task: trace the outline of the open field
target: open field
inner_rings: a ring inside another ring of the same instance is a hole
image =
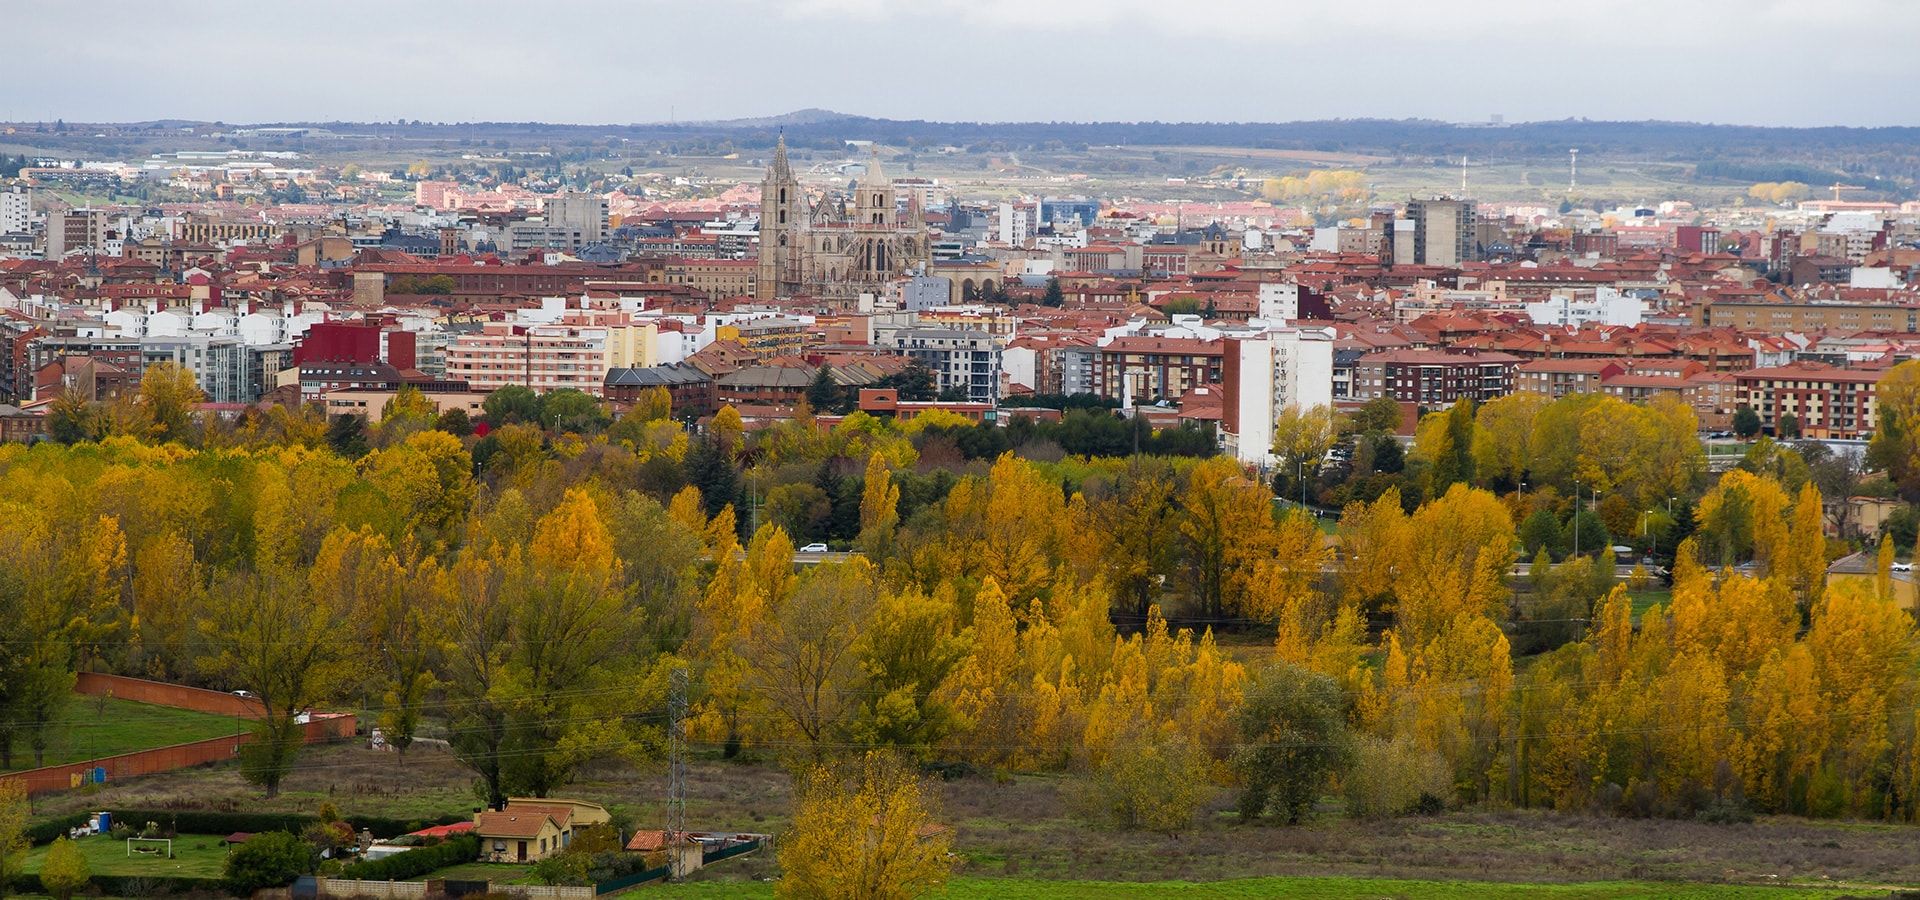
[[[173,859],[165,858],[165,846],[157,844],[140,845],[159,849],[160,853],[128,853],[126,840],[104,835],[81,838],[76,843],[93,874],[162,877],[220,878],[229,851],[222,843],[226,835],[181,835],[173,840]],[[27,873],[37,873],[51,845],[43,845],[30,851],[25,868]]]
[[[1502,900],[1506,898],[1546,898],[1556,900],[1791,900],[1865,895],[1861,891],[1832,888],[1801,889],[1700,884],[1696,885],[1631,882],[1606,882],[1548,885],[1343,878],[1256,878],[1204,883],[1181,882],[1131,883],[963,877],[950,882],[943,896],[955,900],[1095,900],[1106,898],[1194,900],[1229,900],[1284,897],[1296,900],[1375,900],[1383,898]],[[647,888],[648,896],[672,900],[725,900],[774,897],[770,882],[696,880]]]
[[[152,705],[111,698],[75,695],[66,705],[57,723],[51,728],[44,761],[48,767],[235,734],[244,726],[232,717]],[[12,770],[35,768],[32,750],[21,739],[15,744]]]
[[[1410,890],[1385,891],[1367,879],[1535,883],[1658,882],[1659,886],[1609,884],[1564,896],[1675,896],[1675,885],[1778,884],[1920,885],[1920,859],[1910,849],[1920,830],[1903,826],[1764,818],[1752,824],[1712,825],[1690,821],[1636,820],[1525,810],[1475,810],[1378,822],[1349,821],[1329,802],[1304,827],[1242,826],[1230,814],[1231,795],[1223,790],[1191,832],[1175,837],[1090,827],[1069,813],[1070,778],[1018,773],[1000,778],[976,777],[942,784],[943,818],[957,827],[955,849],[963,859],[956,896],[1043,896],[1005,893],[1001,888],[1087,880],[1216,882],[1263,877],[1345,879],[1356,893],[1325,896],[1450,896]],[[442,750],[417,747],[403,764],[393,755],[341,744],[302,754],[282,796],[267,802],[227,764],[106,785],[93,795],[71,792],[38,799],[35,814],[45,816],[92,808],[187,806],[310,813],[329,798],[348,814],[424,817],[470,811],[474,804],[470,775]],[[690,765],[688,821],[693,827],[777,833],[784,827],[791,797],[789,777],[773,760],[724,762],[708,756]],[[608,765],[587,768],[562,794],[604,803],[634,827],[654,825],[664,819],[665,772]],[[706,878],[750,882],[778,871],[773,854],[755,854],[717,866]],[[1245,896],[1272,895],[1271,888],[1249,888]],[[1782,896],[1710,893],[1691,896]],[[1458,896],[1491,896],[1464,888]]]

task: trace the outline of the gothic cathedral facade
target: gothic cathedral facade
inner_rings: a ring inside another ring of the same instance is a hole
[[[757,299],[768,300],[802,295],[839,304],[854,301],[863,293],[882,295],[889,284],[912,270],[924,271],[930,260],[930,244],[924,214],[916,200],[910,200],[903,215],[897,210],[894,185],[882,172],[876,149],[865,176],[851,186],[851,200],[829,192],[813,205],[790,167],[783,136],[763,182],[759,231]]]

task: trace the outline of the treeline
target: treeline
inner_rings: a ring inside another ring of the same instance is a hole
[[[589,760],[651,761],[662,752],[668,684],[689,672],[693,737],[721,748],[817,760],[875,747],[986,767],[1072,772],[1076,810],[1124,826],[1178,831],[1216,790],[1239,789],[1243,814],[1296,820],[1331,786],[1359,816],[1478,803],[1736,819],[1760,811],[1911,820],[1920,786],[1912,617],[1894,606],[1888,547],[1876,575],[1826,587],[1821,494],[1789,448],[1719,481],[1691,507],[1697,524],[1675,557],[1672,601],[1638,611],[1605,564],[1539,559],[1521,595],[1508,578],[1522,542],[1515,523],[1547,505],[1594,506],[1590,482],[1635,510],[1704,479],[1686,408],[1599,398],[1461,406],[1423,422],[1420,450],[1379,496],[1346,504],[1337,553],[1311,517],[1277,509],[1272,488],[1226,458],[1001,453],[991,462],[942,455],[960,420],[932,413],[902,424],[854,413],[829,430],[803,418],[750,435],[727,410],[691,439],[656,391],[609,425],[567,408],[572,396],[505,397],[487,410],[487,437],[460,436],[404,395],[374,429],[277,413],[260,422],[114,434],[98,442],[0,448],[0,615],[26,637],[0,643],[0,720],[29,744],[82,668],[254,691],[269,711],[240,765],[271,792],[293,767],[298,711],[344,700],[375,711],[394,745],[443,732],[488,799],[555,790]],[[1283,452],[1304,459],[1348,429],[1382,425],[1291,412]],[[802,570],[794,565],[796,536],[848,535],[859,556]],[[1233,653],[1168,618],[1273,634],[1272,652]],[[1710,574],[1699,559],[1752,559],[1752,574]],[[128,421],[160,421],[143,394]]]

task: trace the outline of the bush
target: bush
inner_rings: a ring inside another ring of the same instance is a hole
[[[261,888],[289,885],[297,876],[313,871],[315,858],[312,848],[295,835],[284,830],[256,834],[229,854],[225,866],[225,884],[235,895],[246,896]]]
[[[56,840],[42,862],[39,875],[42,887],[50,894],[60,900],[68,900],[76,892],[87,886],[91,879],[91,873],[85,858],[71,840],[63,837]]]
[[[1391,741],[1375,737],[1364,737],[1356,742],[1349,768],[1341,780],[1347,814],[1357,818],[1374,819],[1414,813],[1435,813],[1445,808],[1445,799],[1451,795],[1451,771],[1444,758],[1437,753],[1423,749],[1410,739],[1400,738]]]
[[[378,860],[361,861],[347,866],[341,872],[343,878],[381,881],[388,880],[411,880],[442,868],[475,860],[479,856],[480,839],[469,833],[460,835],[440,844],[417,848]]]
[[[1237,804],[1243,821],[1256,820],[1271,808],[1289,824],[1297,824],[1320,796],[1329,777],[1345,759],[1351,742],[1343,710],[1344,700],[1339,685],[1330,677],[1284,662],[1264,670],[1248,689],[1237,718],[1242,744],[1233,757],[1233,768],[1244,784]]]
[[[1191,825],[1197,810],[1213,791],[1208,779],[1208,759],[1182,737],[1162,735],[1152,727],[1137,727],[1124,734],[1102,764],[1081,781],[1072,800],[1082,816],[1107,822],[1124,830],[1139,829],[1175,835]]]

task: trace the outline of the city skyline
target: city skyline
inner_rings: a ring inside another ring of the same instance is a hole
[[[1610,5],[1607,14],[1510,0],[1441,3],[1379,2],[1357,10],[1218,0],[1170,6],[1131,1],[1017,4],[995,0],[920,4],[867,0],[612,3],[590,0],[551,5],[536,20],[500,2],[415,5],[402,23],[371,2],[347,2],[326,19],[221,0],[149,6],[114,1],[93,6],[84,32],[67,15],[31,14],[12,24],[26,88],[0,105],[4,120],[139,121],[172,118],[229,121],[532,121],[591,124],[754,118],[814,107],[879,118],[951,121],[1288,121],[1333,118],[1421,118],[1453,121],[1660,120],[1789,127],[1914,125],[1912,108],[1895,102],[1893,86],[1920,79],[1920,61],[1898,50],[1920,34],[1920,8],[1890,0],[1741,4],[1716,0],[1677,5],[1631,0]],[[180,64],[198,69],[218,90],[183,93],[162,73]]]

